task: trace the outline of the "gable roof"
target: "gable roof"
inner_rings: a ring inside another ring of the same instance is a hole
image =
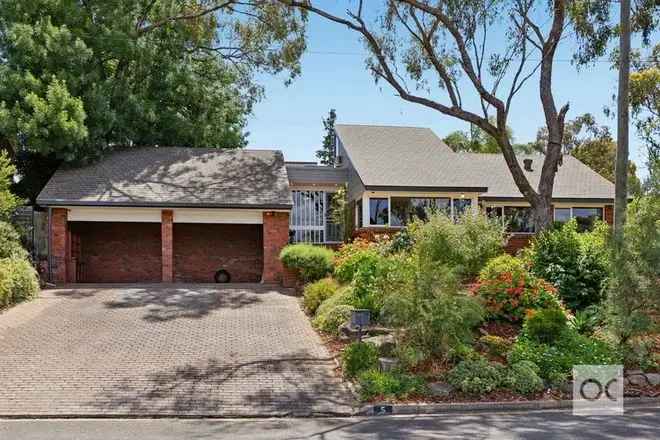
[[[522,195],[518,189],[501,154],[455,153],[428,128],[384,126],[349,125],[337,124],[336,128],[339,139],[350,161],[367,189],[450,190],[460,190],[480,192],[479,198],[490,199],[522,199]],[[555,179],[553,198],[600,201],[614,199],[614,185],[572,156],[565,156]],[[518,155],[521,166],[524,159],[529,158],[533,160],[532,172],[524,171],[533,187],[538,186],[543,158],[542,154]]]
[[[286,162],[287,174],[291,185],[301,184],[302,185],[323,185],[336,186],[346,184],[348,177],[347,169],[330,166],[319,165],[314,162]]]
[[[569,155],[564,155],[560,166],[556,175],[553,190],[553,198],[560,200],[586,200],[600,201],[614,199],[614,185],[609,181],[574,157]],[[522,197],[501,154],[459,153],[455,153],[459,161],[467,161],[476,179],[488,186],[488,191],[478,197],[485,199],[514,199]],[[540,178],[544,158],[543,154],[522,155],[518,154],[518,160],[522,167],[524,159],[532,159],[532,171],[523,170],[533,188],[537,188]]]
[[[167,147],[149,147],[116,151],[97,163],[82,167],[57,170],[36,199],[39,204],[47,206],[57,205],[199,207],[291,209],[292,203],[283,156],[280,151],[262,150]]]

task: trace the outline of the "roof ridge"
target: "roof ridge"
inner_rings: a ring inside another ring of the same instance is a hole
[[[381,124],[370,124],[340,123],[336,123],[334,127],[341,126],[352,126],[363,127],[396,128],[411,128],[429,130],[434,131],[430,128],[421,126],[403,125]]]

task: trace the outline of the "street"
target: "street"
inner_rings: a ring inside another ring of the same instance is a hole
[[[414,416],[355,418],[257,419],[142,419],[0,420],[0,439],[23,440],[107,440],[134,439],[146,440],[167,439],[231,439],[235,440],[284,439],[321,439],[325,440],[362,439],[453,439],[461,438],[478,439],[653,439],[660,438],[660,408],[633,410],[621,417],[575,417],[568,411],[554,411],[496,414],[449,414],[433,416]]]

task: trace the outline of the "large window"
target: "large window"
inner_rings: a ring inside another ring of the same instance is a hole
[[[464,215],[468,210],[471,207],[472,201],[471,199],[455,199],[453,200],[454,210],[454,216],[456,217]]]
[[[290,224],[291,238],[293,242],[323,243],[328,242],[341,241],[342,235],[341,227],[333,223],[330,214],[331,201],[334,193],[322,191],[292,191],[293,203],[290,219]]]
[[[570,208],[555,208],[554,213],[554,220],[563,223],[575,217],[578,226],[578,230],[583,231],[592,229],[595,221],[603,219],[603,209],[599,207],[574,207]]]
[[[416,219],[427,220],[429,212],[443,211],[449,214],[450,208],[450,198],[424,198],[402,197],[391,197],[391,226],[403,226]]]
[[[389,204],[387,198],[369,198],[369,221],[370,225],[388,225],[389,221]]]
[[[534,227],[531,207],[521,207],[505,206],[503,209],[503,216],[508,225],[509,232],[518,233],[534,233]]]

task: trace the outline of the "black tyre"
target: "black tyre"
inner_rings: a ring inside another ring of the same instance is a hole
[[[229,273],[225,270],[224,269],[220,269],[215,273],[214,278],[216,283],[229,283],[231,279],[231,277]]]

